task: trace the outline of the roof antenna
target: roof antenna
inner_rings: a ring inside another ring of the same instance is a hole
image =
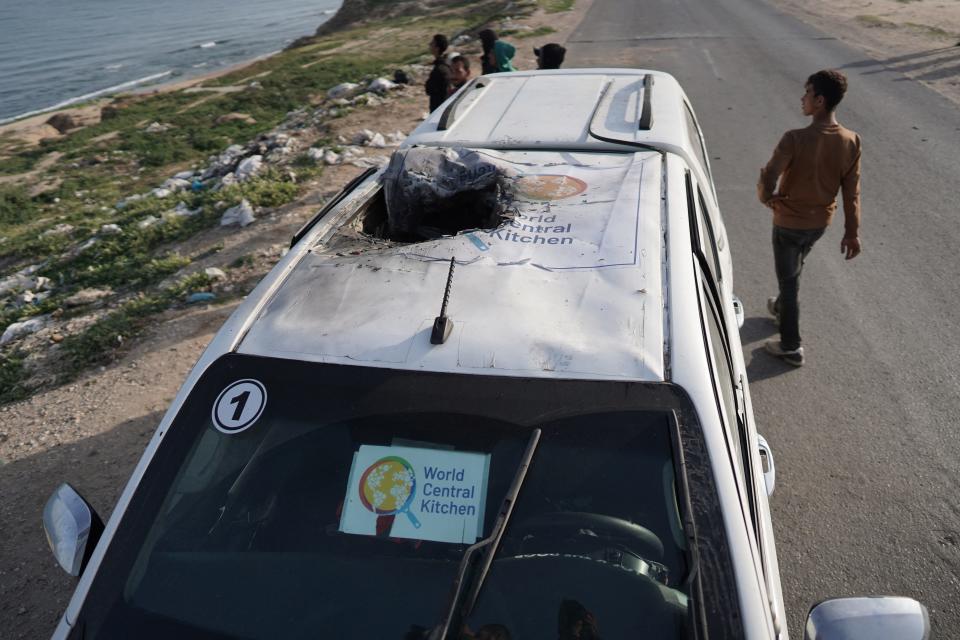
[[[440,313],[434,320],[430,342],[435,345],[442,344],[447,340],[452,330],[453,324],[446,314],[447,307],[451,291],[453,275],[455,267],[455,257],[451,257],[450,262],[450,266]]]

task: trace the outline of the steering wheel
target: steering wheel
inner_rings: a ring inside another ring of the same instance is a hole
[[[592,513],[580,512],[548,512],[536,515],[515,524],[511,523],[511,537],[523,538],[527,535],[557,537],[571,534],[587,538],[595,538],[604,544],[616,542],[645,558],[662,562],[664,553],[663,543],[656,534],[643,526],[615,517]]]

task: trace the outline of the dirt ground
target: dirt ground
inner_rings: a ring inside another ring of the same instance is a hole
[[[60,482],[70,481],[106,519],[163,413],[198,356],[238,303],[232,303],[171,311],[116,364],[91,372],[71,385],[40,393],[25,401],[0,408],[0,635],[4,638],[42,638],[50,635],[76,584],[59,569],[47,547],[41,525],[41,513],[46,498]],[[867,51],[885,65],[903,71],[960,102],[959,76],[960,0],[772,0],[786,10]],[[225,245],[205,266],[219,266],[256,251],[274,261],[297,228],[318,210],[321,202],[362,169],[338,165],[325,171],[315,192],[240,231],[211,230],[190,242]],[[348,138],[361,129],[410,133],[426,112],[426,97],[414,86],[382,107],[361,109],[336,122],[337,131]],[[549,41],[564,42],[589,7],[589,0],[577,0],[574,10],[559,14],[537,14],[523,23],[533,28],[548,25],[557,31],[545,37],[518,39],[517,67],[534,69],[533,46]],[[249,276],[253,283],[266,272],[261,268]],[[474,55],[473,46],[460,51]]]
[[[960,6],[960,0],[769,0],[788,12],[847,43],[863,50],[876,60],[879,66],[900,72],[930,87],[960,105]]]

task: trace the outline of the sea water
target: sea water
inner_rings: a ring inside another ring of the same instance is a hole
[[[0,122],[90,99],[104,94],[188,78],[280,50],[298,37],[311,34],[340,7],[341,0],[0,0]]]

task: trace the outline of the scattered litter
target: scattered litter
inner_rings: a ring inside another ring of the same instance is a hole
[[[66,298],[63,303],[65,307],[71,308],[91,304],[110,296],[113,292],[109,289],[95,289],[90,288],[83,289]]]
[[[74,230],[74,226],[66,223],[61,223],[45,231],[41,235],[40,233],[41,237],[47,237],[57,235],[64,235],[70,233]]]
[[[232,185],[237,184],[238,181],[236,175],[232,173],[226,173],[220,180],[218,187],[218,189],[228,187]]]
[[[191,217],[196,215],[202,211],[201,206],[191,210],[183,201],[180,201],[175,208],[165,213],[171,217]]]
[[[46,324],[47,316],[35,317],[19,322],[16,322],[8,326],[0,337],[0,345],[4,345],[12,341],[35,332],[43,328]]]
[[[151,190],[150,194],[157,198],[164,198],[172,195],[173,191],[167,188],[159,187]]]
[[[36,280],[35,288],[39,291],[45,291],[49,290],[53,288],[51,279],[43,276],[39,276]]]
[[[306,151],[306,155],[311,159],[318,162],[323,161],[324,157],[325,149],[321,148],[315,148],[311,147]]]
[[[225,211],[220,222],[220,226],[228,226],[234,224],[239,224],[239,226],[244,227],[255,221],[253,208],[247,200],[243,199],[239,205],[230,208]]]
[[[385,137],[386,142],[386,146],[398,146],[403,143],[407,136],[401,131],[398,130],[392,133],[388,133]]]
[[[354,83],[346,82],[333,87],[327,91],[328,98],[335,99],[348,97],[357,91],[360,87],[360,85]]]
[[[326,150],[323,155],[323,161],[325,165],[334,165],[339,164],[340,160],[340,156],[336,153],[331,150]]]
[[[105,224],[101,226],[99,231],[100,235],[108,236],[121,234],[122,232],[121,228],[116,224]]]
[[[22,272],[17,273],[0,280],[0,296],[4,296],[17,289],[33,289],[36,285],[36,281]]]
[[[82,253],[94,246],[99,240],[95,237],[91,237],[79,245],[75,247],[66,254],[65,253],[65,257],[74,258],[78,256]]]
[[[186,301],[189,304],[193,304],[203,302],[207,302],[211,301],[215,299],[215,294],[211,292],[197,292],[188,295]]]
[[[192,170],[187,170],[179,172],[173,176],[174,179],[183,180],[190,180],[196,173]]]
[[[207,267],[204,272],[208,277],[214,280],[224,280],[227,278],[226,273],[222,270],[216,267]]]
[[[144,132],[153,134],[157,133],[161,133],[166,131],[172,128],[172,125],[164,123],[160,123],[155,121],[149,125],[144,129]]]
[[[119,210],[122,210],[130,203],[138,201],[144,198],[146,196],[143,194],[135,194],[130,196],[119,201],[114,207]]]
[[[253,177],[262,169],[263,159],[262,155],[253,155],[240,162],[235,172],[237,180],[241,182],[245,182]]]
[[[146,229],[161,223],[163,219],[152,215],[150,215],[145,218],[139,221],[138,221],[136,225],[138,229]]]
[[[175,178],[170,178],[162,183],[161,187],[174,192],[190,188],[191,184],[190,180]]]
[[[379,77],[369,83],[367,87],[367,91],[379,93],[383,93],[397,88],[398,84],[382,77]]]

